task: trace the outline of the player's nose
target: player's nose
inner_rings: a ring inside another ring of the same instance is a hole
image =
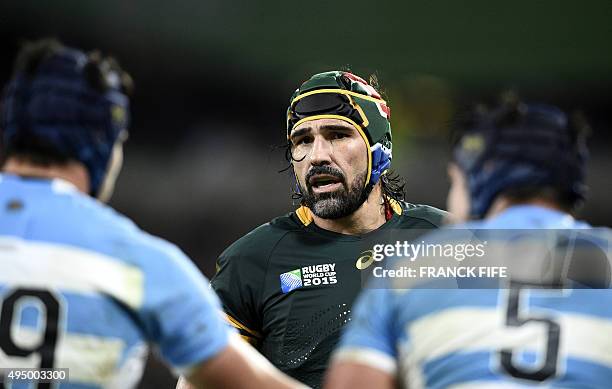
[[[333,149],[331,142],[322,136],[315,136],[313,143],[312,150],[310,154],[310,161],[311,165],[317,165],[328,164],[332,161]]]

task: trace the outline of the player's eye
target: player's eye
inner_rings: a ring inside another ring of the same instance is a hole
[[[293,141],[295,146],[297,146],[311,143],[312,141],[313,140],[309,138],[311,137],[301,137],[297,139],[294,139],[294,141]]]
[[[341,132],[334,132],[330,135],[332,140],[334,140],[346,138],[348,137],[348,134]]]

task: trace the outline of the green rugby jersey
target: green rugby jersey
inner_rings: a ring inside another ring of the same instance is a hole
[[[304,207],[261,226],[252,231],[234,243],[221,254],[217,264],[217,272],[210,282],[222,301],[228,322],[240,331],[241,335],[252,344],[280,370],[312,387],[320,387],[330,354],[336,345],[342,328],[350,319],[352,304],[362,287],[360,259],[364,251],[372,248],[372,244],[393,241],[393,231],[402,230],[402,239],[417,239],[425,230],[439,227],[446,212],[428,206],[394,202],[392,217],[378,229],[360,236],[344,235],[319,228],[313,221],[309,209]]]

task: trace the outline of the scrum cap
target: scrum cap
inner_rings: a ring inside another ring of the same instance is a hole
[[[129,100],[122,90],[120,75],[104,60],[97,64],[92,63],[87,55],[80,51],[58,45],[56,50],[42,58],[35,68],[30,72],[23,69],[17,71],[9,82],[4,94],[0,126],[3,130],[3,144],[5,149],[10,149],[19,138],[33,137],[44,142],[59,152],[84,164],[89,172],[92,195],[96,195],[100,189],[112,152],[112,148],[121,133],[127,129],[129,120]],[[104,80],[103,85],[97,87],[93,85],[88,76],[92,66],[98,66]]]
[[[541,104],[527,104],[516,101],[508,101],[497,108],[486,112],[477,112],[470,118],[456,144],[453,153],[454,160],[466,174],[471,200],[471,216],[475,218],[483,218],[497,195],[507,189],[525,187],[553,187],[558,189],[573,202],[583,199],[585,195],[585,169],[587,154],[585,140],[580,131],[569,123],[566,115],[557,107]]]

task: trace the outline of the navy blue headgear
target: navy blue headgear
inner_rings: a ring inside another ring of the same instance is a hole
[[[517,104],[507,105],[487,113],[478,114],[462,135],[454,149],[453,155],[455,161],[466,175],[471,199],[471,217],[476,218],[483,218],[497,195],[506,189],[521,187],[556,187],[574,201],[582,200],[585,195],[585,170],[587,151],[584,140],[568,122],[566,115],[556,107],[542,104]]]
[[[3,130],[4,148],[10,147],[18,136],[32,136],[45,141],[60,152],[83,163],[89,172],[92,195],[97,195],[107,169],[114,144],[122,131],[127,130],[129,119],[129,99],[121,90],[120,75],[110,69],[104,72],[108,88],[104,91],[96,89],[88,82],[85,69],[89,59],[83,52],[73,49],[62,47],[50,57],[43,59],[32,75],[21,72],[17,72],[6,88],[3,101],[0,126]],[[102,61],[102,66],[109,65]]]

